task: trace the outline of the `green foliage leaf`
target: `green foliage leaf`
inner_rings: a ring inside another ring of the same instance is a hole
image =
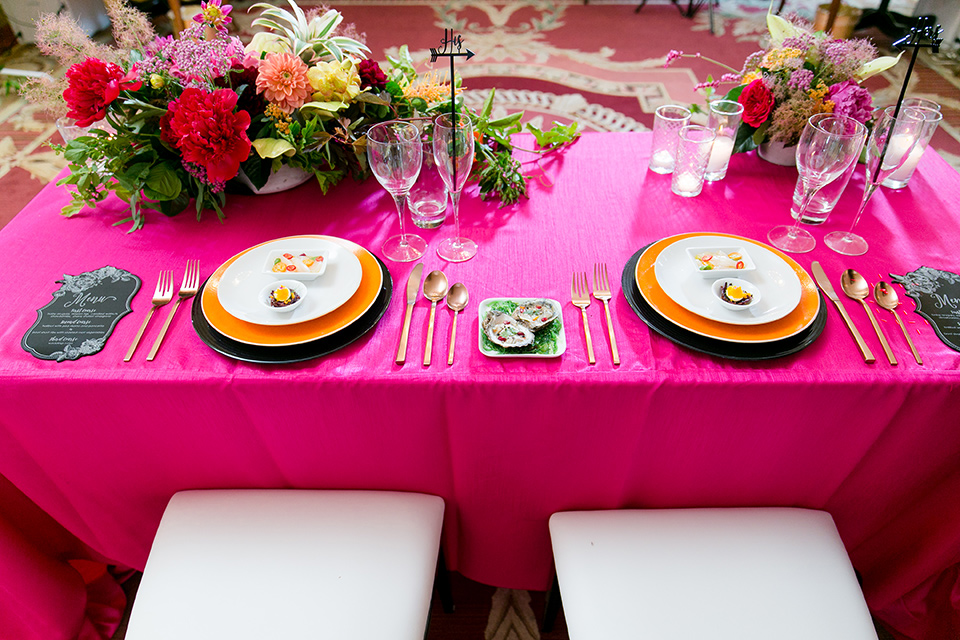
[[[281,155],[292,156],[296,153],[297,148],[287,140],[274,138],[261,138],[253,141],[252,145],[261,158],[276,158]]]
[[[154,200],[164,201],[174,199],[180,195],[182,188],[182,184],[180,179],[175,172],[169,165],[161,164],[151,168],[146,180],[146,184],[144,191],[146,196]]]

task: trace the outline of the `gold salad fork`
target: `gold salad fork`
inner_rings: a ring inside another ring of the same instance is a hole
[[[608,303],[612,296],[606,263],[596,263],[594,266],[594,276],[593,297],[603,302],[604,307],[612,356],[613,364],[620,365],[620,360],[614,332]]]
[[[596,364],[586,310],[590,304],[590,300],[587,280],[587,276],[585,272],[574,272],[573,276],[572,289],[571,295],[573,304],[581,309],[589,364]]]
[[[198,292],[200,280],[200,275],[199,260],[188,260],[183,280],[178,295],[177,299],[170,311],[158,336],[157,337],[151,350],[147,357],[147,361],[152,361],[155,357],[158,351],[173,317],[182,301],[193,296]]]
[[[152,301],[152,305],[146,316],[124,358],[124,362],[130,361],[154,312],[160,307],[167,304],[172,300],[173,290],[173,274],[172,270],[160,271],[159,279],[157,283]]]

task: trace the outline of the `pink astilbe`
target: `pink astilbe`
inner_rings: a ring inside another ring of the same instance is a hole
[[[137,50],[143,50],[149,43],[155,39],[156,34],[146,14],[136,9],[123,0],[103,0],[111,20],[113,38],[119,48],[127,52]]]

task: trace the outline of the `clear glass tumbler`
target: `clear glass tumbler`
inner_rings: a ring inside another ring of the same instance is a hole
[[[910,100],[936,105],[935,109],[928,106],[911,106],[922,114],[924,121],[923,128],[915,146],[902,166],[894,172],[882,182],[882,186],[892,189],[901,189],[907,186],[922,156],[939,125],[942,119],[942,115],[937,104],[927,100],[914,98]]]
[[[421,171],[417,181],[411,189],[408,196],[408,203],[413,224],[419,228],[430,229],[440,227],[445,220],[447,205],[447,194],[446,187],[438,171],[433,153],[432,138],[425,138],[423,145],[423,161]]]
[[[689,109],[678,105],[664,105],[656,108],[653,132],[653,142],[648,166],[650,170],[660,174],[668,174],[673,172],[677,154],[678,134],[680,129],[689,124],[691,113]]]
[[[688,125],[680,129],[678,139],[677,158],[671,184],[671,189],[674,194],[685,197],[694,197],[701,193],[707,166],[716,136],[716,132],[710,127],[698,125]]]
[[[716,136],[706,170],[705,181],[718,181],[725,177],[734,146],[744,107],[739,102],[730,100],[714,100],[709,103],[709,117],[708,126],[716,131]]]

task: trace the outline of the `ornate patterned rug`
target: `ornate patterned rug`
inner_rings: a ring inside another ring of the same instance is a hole
[[[719,70],[704,59],[685,59],[663,69],[664,56],[671,48],[696,53],[739,67],[746,56],[756,50],[766,30],[764,18],[769,0],[721,0],[713,18],[713,34],[705,7],[689,19],[664,0],[653,0],[640,10],[623,0],[589,0],[589,4],[574,1],[526,0],[491,2],[480,0],[344,0],[334,4],[365,36],[374,56],[382,60],[406,43],[417,63],[429,68],[429,47],[437,44],[445,28],[455,28],[477,56],[457,67],[464,79],[466,101],[477,106],[492,87],[497,89],[496,111],[503,113],[524,110],[528,121],[542,123],[579,121],[589,131],[645,130],[652,125],[654,108],[667,102],[691,103],[704,101],[693,89],[696,84]],[[0,187],[6,195],[0,207],[0,226],[16,214],[64,165],[46,144],[60,139],[52,119],[13,93],[0,97]],[[925,55],[914,73],[909,95],[931,98],[943,106],[945,117],[932,145],[955,166],[960,166],[960,68],[946,56]],[[896,102],[906,63],[868,81],[877,104]],[[19,46],[1,63],[10,68],[61,72],[29,46]],[[235,25],[241,36],[249,34],[255,14],[242,11],[253,1],[236,2]],[[818,0],[787,0],[785,11],[812,17]],[[890,45],[879,32],[859,34],[874,37],[879,46]],[[897,0],[907,11],[914,0]],[[320,4],[320,0],[306,0],[301,5]]]

